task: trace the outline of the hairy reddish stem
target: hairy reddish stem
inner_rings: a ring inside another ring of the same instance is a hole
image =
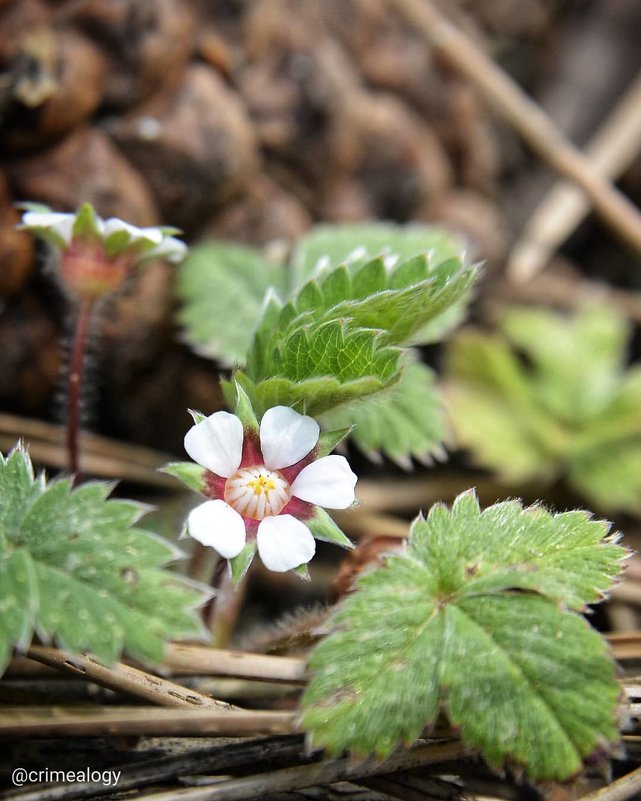
[[[93,306],[93,299],[83,299],[79,307],[74,336],[69,376],[67,430],[67,445],[69,469],[72,476],[72,482],[75,487],[81,480],[81,476],[79,464],[79,441],[81,413],[82,388],[85,364],[85,355]]]

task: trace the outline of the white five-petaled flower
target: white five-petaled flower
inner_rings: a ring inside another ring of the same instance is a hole
[[[170,234],[177,233],[176,229],[157,227],[139,228],[116,218],[104,219],[98,217],[90,204],[84,204],[76,214],[53,212],[44,206],[25,204],[27,210],[23,215],[20,227],[47,241],[54,246],[59,253],[59,273],[66,287],[79,299],[91,303],[117,290],[137,266],[155,259],[163,259],[176,264],[186,256],[187,246]]]
[[[267,409],[262,419],[259,431],[244,426],[238,416],[225,412],[216,412],[192,427],[185,436],[185,448],[190,457],[207,470],[205,494],[210,498],[191,512],[187,521],[188,534],[203,544],[211,546],[223,557],[230,559],[240,554],[247,542],[255,539],[258,552],[265,566],[273,571],[284,572],[305,564],[311,560],[315,552],[315,539],[304,521],[313,518],[317,505],[338,510],[349,507],[355,500],[354,489],[357,479],[345,458],[336,454],[314,458],[320,431],[317,421],[284,405]]]
[[[168,234],[160,227],[138,228],[118,218],[103,219],[95,215],[94,220],[98,235],[105,241],[114,233],[124,234],[119,251],[142,245],[140,255],[144,260],[163,259],[176,264],[184,259],[187,249],[185,243]],[[29,210],[22,215],[21,227],[38,233],[47,234],[61,247],[70,245],[73,238],[73,230],[78,214]]]

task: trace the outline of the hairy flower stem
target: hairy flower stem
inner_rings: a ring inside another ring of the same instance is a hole
[[[79,464],[79,441],[81,414],[82,389],[85,364],[85,356],[91,319],[94,303],[93,299],[86,298],[81,301],[78,311],[74,337],[69,376],[67,428],[67,448],[69,469],[71,473],[73,486],[77,485],[82,479]]]

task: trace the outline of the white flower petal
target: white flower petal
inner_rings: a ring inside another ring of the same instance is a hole
[[[273,470],[291,466],[308,454],[318,442],[320,430],[318,423],[311,417],[300,414],[289,407],[283,406],[276,406],[267,410],[262,418],[260,426],[260,434],[261,448],[265,466]]]
[[[215,474],[227,478],[231,477],[238,469],[242,457],[243,435],[243,427],[239,418],[227,412],[221,411],[213,414],[191,428],[187,433],[184,440],[184,446],[186,451],[192,459]]]
[[[257,545],[259,556],[267,568],[275,572],[285,572],[310,561],[315,553],[315,541],[308,527],[291,515],[280,515],[265,518],[259,525],[257,533]]]
[[[352,471],[345,457],[337,455],[330,455],[319,459],[306,466],[297,476],[291,488],[292,494],[300,499],[316,505],[334,509],[343,509],[349,507],[355,500],[354,488],[358,478]]]
[[[154,258],[167,260],[171,263],[178,263],[184,259],[187,253],[187,245],[183,242],[173,237],[166,237],[163,241],[154,248],[145,254],[146,259]]]
[[[162,231],[155,227],[144,228],[144,229],[134,226],[118,218],[111,218],[105,221],[104,228],[104,234],[105,238],[115,232],[124,231],[128,233],[132,241],[144,239],[157,245],[161,243],[164,237]]]
[[[70,242],[72,234],[72,229],[77,215],[70,213],[48,212],[42,212],[28,211],[22,215],[22,223],[25,227],[32,228],[38,228],[53,229],[63,238],[66,243]]]
[[[246,538],[246,531],[243,519],[234,509],[222,500],[209,500],[198,506],[189,514],[187,521],[187,529],[190,536],[202,544],[213,547],[223,558],[232,558],[238,555],[244,547]]]

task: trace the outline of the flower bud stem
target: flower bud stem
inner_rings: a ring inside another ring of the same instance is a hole
[[[80,303],[77,316],[73,344],[69,376],[67,428],[67,446],[69,470],[72,476],[73,487],[77,485],[81,480],[79,461],[79,440],[81,412],[82,388],[85,364],[85,355],[94,300],[86,297]]]

